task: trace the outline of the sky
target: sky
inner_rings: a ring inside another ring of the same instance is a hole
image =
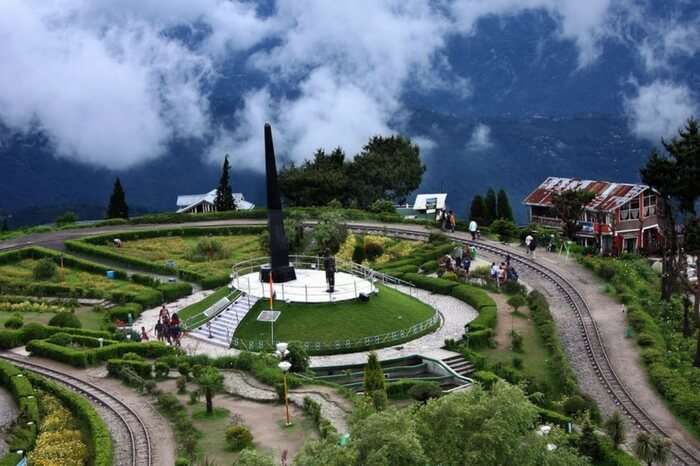
[[[688,116],[699,115],[700,98],[689,82],[677,79],[678,59],[697,56],[700,51],[700,17],[679,13],[693,0],[675,0],[661,15],[649,16],[652,0],[356,0],[347,3],[322,0],[272,0],[261,2],[233,0],[2,0],[0,8],[0,122],[18,132],[40,131],[48,136],[57,156],[112,170],[124,170],[168,154],[168,144],[178,140],[203,140],[203,160],[219,164],[222,153],[230,153],[236,167],[262,171],[262,127],[267,120],[274,126],[276,147],[283,147],[289,160],[299,163],[319,148],[343,147],[349,156],[358,152],[371,135],[400,132],[407,115],[407,91],[442,92],[466,102],[479,91],[469,70],[456,73],[446,51],[450,43],[479,40],[479,22],[486,18],[511,18],[537,11],[548,16],[557,26],[547,39],[571,43],[577,56],[570,73],[575,76],[597,66],[607,45],[625,46],[642,65],[641,72],[632,71],[619,82],[620,110],[634,136],[654,142],[672,135]],[[231,119],[215,118],[211,105],[216,82],[232,65],[240,79],[237,88],[244,91]],[[464,151],[483,151],[493,144],[489,126],[480,124],[464,137]],[[433,142],[424,135],[411,135],[428,150]]]

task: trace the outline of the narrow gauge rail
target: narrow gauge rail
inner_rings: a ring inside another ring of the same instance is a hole
[[[511,260],[535,272],[555,285],[575,313],[577,317],[589,358],[597,375],[615,403],[621,407],[638,428],[649,433],[660,435],[670,438],[665,432],[633,398],[614,370],[606,352],[599,330],[586,301],[573,284],[556,271],[532,260],[527,256],[479,241],[471,241],[455,235],[447,235],[450,239],[500,257],[510,256]],[[389,228],[377,226],[367,226],[355,224],[348,227],[352,230],[364,233],[381,234],[409,239],[426,239],[430,235],[424,230],[416,230],[408,228]],[[690,448],[673,440],[672,455],[677,462],[687,465],[700,465],[700,455],[694,454]]]
[[[113,413],[128,436],[128,445],[120,445],[115,443],[114,448],[115,454],[118,448],[127,450],[127,461],[119,461],[119,466],[153,466],[151,442],[148,429],[143,421],[136,412],[118,398],[99,387],[93,384],[76,378],[69,374],[30,362],[20,357],[7,353],[1,353],[0,358],[11,362],[17,366],[35,373],[57,382],[86,397],[94,403],[98,404]]]

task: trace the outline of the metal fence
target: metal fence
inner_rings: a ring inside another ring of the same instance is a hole
[[[264,266],[270,263],[270,257],[259,257],[234,264],[230,278],[233,287],[245,293],[264,296],[267,285],[256,280],[250,280],[250,274],[258,273]],[[397,285],[407,287],[409,295],[413,295],[414,285],[408,282],[374,270],[368,267],[350,261],[336,260],[336,271],[343,272],[368,281],[372,284],[380,283]],[[324,293],[327,286],[297,285],[293,283],[282,283],[275,286],[278,292],[278,298],[284,300],[286,294],[293,295],[297,298],[303,295],[306,298],[302,301],[309,301],[309,296],[316,296],[320,293]],[[324,270],[324,258],[319,256],[291,255],[290,261],[296,269]],[[336,284],[334,292],[357,298],[363,291],[356,282],[349,284]],[[328,299],[332,302],[332,296],[328,293]]]
[[[387,346],[410,339],[415,336],[425,333],[440,323],[440,314],[436,312],[430,318],[405,329],[398,330],[380,335],[363,337],[352,339],[345,339],[328,342],[312,341],[300,341],[306,351],[311,353],[336,352],[350,350],[359,350],[374,347],[383,347]],[[240,350],[259,351],[272,347],[279,341],[261,340],[250,340],[234,337],[231,341],[231,346]]]

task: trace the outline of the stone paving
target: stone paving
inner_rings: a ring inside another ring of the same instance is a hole
[[[18,410],[16,405],[10,392],[0,387],[0,457],[7,453],[7,445],[5,442],[4,429],[14,421],[18,414]]]
[[[158,306],[144,311],[133,323],[133,327],[140,332],[141,326],[145,327],[150,339],[155,339],[155,333],[154,328],[159,318],[159,313],[162,306]],[[171,315],[180,311],[186,307],[202,300],[214,292],[214,290],[202,290],[204,291],[199,291],[166,305]]]

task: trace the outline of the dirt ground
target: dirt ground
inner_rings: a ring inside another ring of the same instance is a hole
[[[14,421],[18,413],[17,407],[10,392],[0,387],[0,457],[7,453],[7,446],[5,442],[5,434],[4,429]]]
[[[495,339],[497,343],[497,350],[505,350],[511,347],[511,329],[515,330],[522,333],[530,324],[529,320],[521,316],[511,316],[512,308],[507,303],[508,296],[500,294],[489,293],[496,303],[497,307],[497,323]],[[525,307],[520,307],[519,312],[529,317],[529,310]]]

